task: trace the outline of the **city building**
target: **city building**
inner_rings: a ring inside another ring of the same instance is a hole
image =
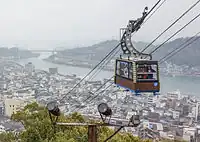
[[[4,102],[2,100],[0,103],[0,116],[3,116],[5,111]]]
[[[16,99],[5,99],[4,103],[5,105],[5,116],[11,117],[12,115],[13,114],[17,112],[20,108],[24,108],[22,107],[26,105],[26,103],[24,101]]]
[[[181,94],[179,90],[175,90],[177,91],[169,92],[168,91],[167,96],[171,99],[175,99],[180,100],[181,96]]]
[[[180,113],[181,112],[176,111],[172,111],[173,117],[175,119],[179,119]]]
[[[29,73],[27,74],[33,74],[31,73],[35,71],[35,66],[30,62],[27,63],[29,64],[25,64],[25,72]]]

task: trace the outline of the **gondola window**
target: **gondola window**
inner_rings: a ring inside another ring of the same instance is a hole
[[[157,65],[137,65],[137,81],[146,81],[150,82],[152,81],[156,81],[158,80],[157,71]]]
[[[133,77],[133,76],[132,73],[133,75],[132,68],[132,63],[127,62],[123,61],[117,61],[117,65],[116,72],[117,75],[128,79],[132,79]]]

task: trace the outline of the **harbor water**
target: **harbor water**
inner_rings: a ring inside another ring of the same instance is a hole
[[[200,77],[181,76],[177,76],[173,77],[169,76],[164,76],[160,75],[161,89],[161,93],[164,93],[173,91],[178,89],[185,94],[199,96],[200,88]],[[45,61],[43,59],[48,57],[51,54],[49,53],[41,53],[41,56],[37,58],[24,59],[17,61],[19,63],[23,65],[24,65],[29,62],[32,62],[35,66],[36,69],[39,69],[48,71],[49,68],[56,67],[58,68],[59,73],[63,74],[67,74],[72,75],[70,74],[75,74],[82,77],[86,75],[92,69],[87,68],[75,67],[64,65],[56,64]],[[113,76],[114,72],[104,71],[100,71],[95,78],[96,79],[111,78],[109,77]]]

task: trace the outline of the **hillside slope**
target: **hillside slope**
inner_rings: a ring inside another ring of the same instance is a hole
[[[65,50],[56,55],[59,57],[72,57],[78,59],[82,59],[97,60],[95,61],[100,60],[115,47],[118,43],[118,41],[116,40],[112,40],[108,41],[105,41],[98,44],[93,45],[88,47],[77,48],[66,50]],[[200,62],[198,61],[200,58],[200,50],[199,46],[200,44],[200,40],[199,40],[189,46],[180,52],[176,55],[169,59],[168,62],[170,62],[174,63],[178,65],[179,65],[200,66]],[[165,56],[168,53],[179,46],[189,38],[179,38],[167,43],[156,52],[153,55],[153,59],[158,60]],[[139,51],[140,51],[148,45],[148,43],[142,42],[134,42],[133,44],[136,46]],[[150,46],[146,52],[148,53],[154,49],[158,46],[153,45],[151,46]],[[121,49],[120,52],[115,56],[119,56],[119,54],[123,54],[122,53]]]
[[[200,40],[197,40],[197,41],[193,43],[189,46],[180,51],[180,52],[169,59],[168,62],[171,62],[177,65],[181,65],[196,66],[200,66],[200,61],[199,63],[200,55]],[[159,50],[158,51],[155,55],[155,59],[159,59],[164,56],[168,53],[170,52],[181,45],[182,43],[186,42],[189,38],[189,37],[187,38],[179,38],[175,40],[170,42],[165,45]]]

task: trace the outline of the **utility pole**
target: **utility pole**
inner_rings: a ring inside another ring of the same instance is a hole
[[[95,124],[92,124],[88,125],[88,142],[97,142],[97,125]]]
[[[81,123],[58,123],[60,122],[56,123],[57,125],[62,126],[69,126],[78,127],[82,127],[87,126],[88,128],[88,142],[97,142],[97,127],[99,126],[103,126],[105,125],[103,124],[95,124]],[[109,126],[108,124],[104,126]]]
[[[118,133],[122,128],[127,127],[136,127],[140,124],[140,120],[139,115],[133,115],[130,119],[128,124],[124,125],[113,124],[109,123],[110,119],[111,119],[112,111],[110,107],[105,103],[102,103],[98,105],[98,110],[102,119],[104,123],[103,124],[101,123],[92,124],[90,123],[65,123],[57,122],[58,118],[61,115],[60,110],[56,101],[55,103],[54,101],[47,104],[47,108],[49,112],[49,114],[51,121],[54,126],[54,132],[56,132],[55,129],[55,125],[62,126],[70,127],[68,126],[77,127],[83,127],[87,126],[88,128],[88,142],[97,142],[97,127],[104,126],[110,126],[121,127],[116,131],[111,135],[111,136],[107,138],[104,142],[106,142]],[[108,121],[109,122],[106,122],[106,118],[109,117],[110,117]],[[52,115],[56,116],[55,117],[55,119],[52,118]],[[104,114],[105,118],[103,116]]]

